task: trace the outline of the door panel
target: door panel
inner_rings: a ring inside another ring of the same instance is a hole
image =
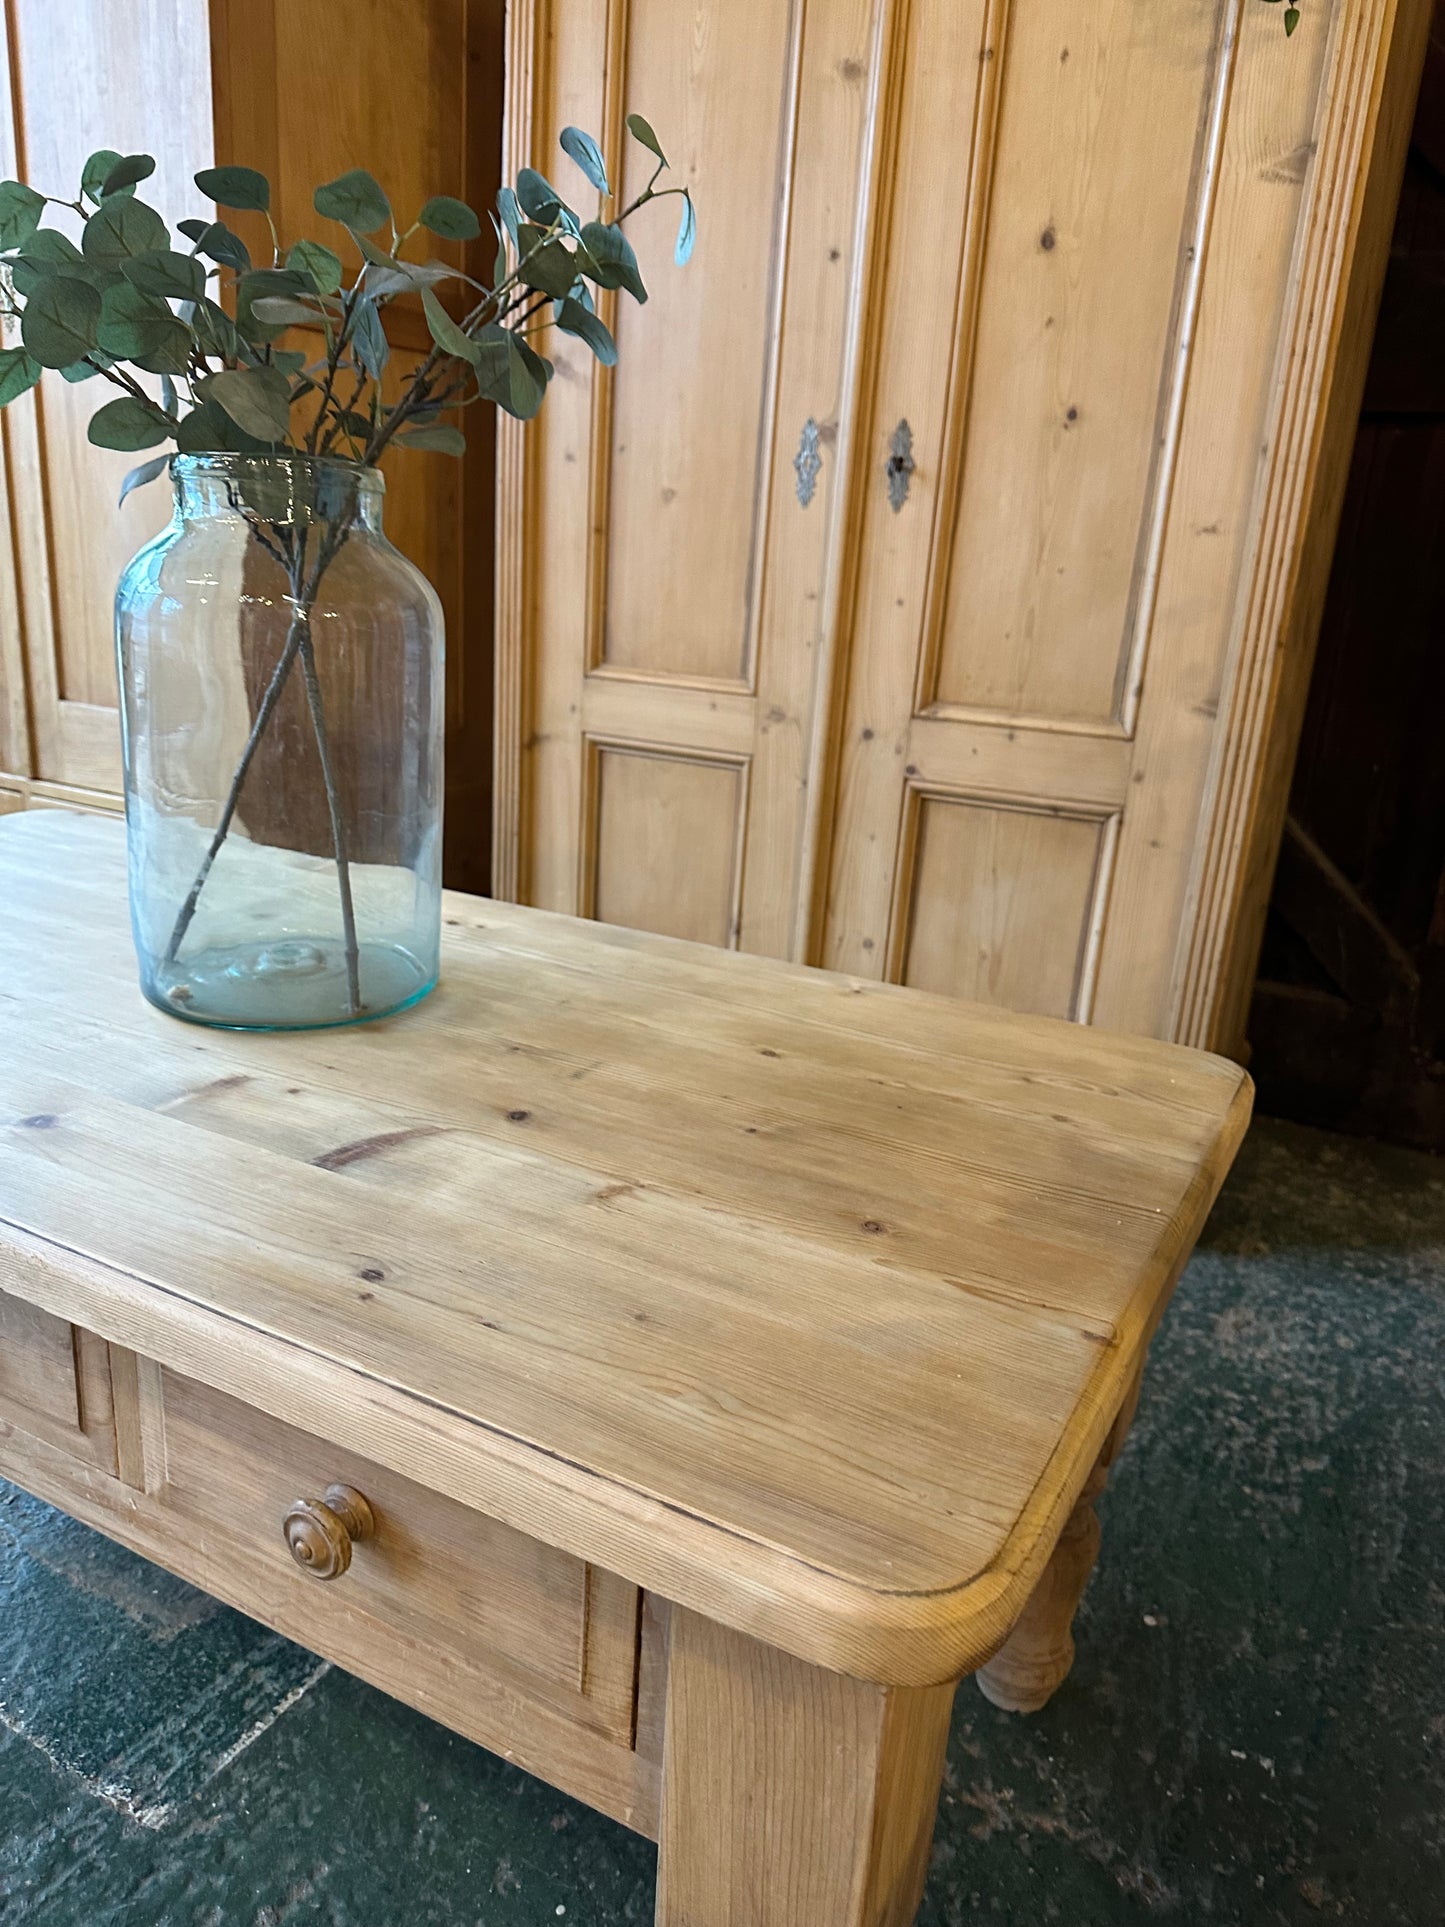
[[[668,264],[680,203],[670,200],[642,211],[630,227],[635,247],[650,266],[648,307],[613,295],[620,362],[600,390],[598,467],[593,479],[606,581],[595,590],[603,626],[593,664],[648,675],[748,685],[754,637],[753,586],[762,531],[758,516],[734,511],[761,498],[777,340],[774,316],[785,200],[777,189],[786,172],[788,119],[794,85],[791,6],[709,8],[695,33],[679,34],[674,0],[630,0],[624,50],[626,99],[639,102],[671,151],[686,156],[687,177],[699,199],[712,202],[719,216],[706,247],[729,263],[727,300],[721,302],[713,275],[674,272]],[[643,190],[656,166],[652,155],[628,139],[610,156],[624,206]],[[731,494],[728,514],[718,514],[719,481]],[[734,76],[727,90],[708,85],[712,73]]]
[[[0,423],[15,548],[16,620],[24,637],[32,740],[15,728],[3,749],[5,766],[18,776],[113,793],[121,788],[112,608],[116,579],[130,556],[166,522],[170,505],[163,486],[139,491],[117,510],[120,482],[138,458],[88,444],[86,423],[101,399],[95,382],[72,385],[48,372],[35,392],[3,410]],[[0,120],[0,168],[56,195],[75,194],[86,156],[101,145],[154,153],[158,170],[143,192],[164,212],[193,205],[191,174],[209,163],[212,150],[209,40],[204,9],[191,0],[164,0],[138,11],[86,0],[59,9],[48,0],[13,0],[0,50],[14,112]],[[51,208],[46,222],[78,234],[79,216]],[[0,658],[7,682],[22,673],[17,646]]]
[[[1157,460],[1181,322],[1196,168],[1208,114],[1221,11],[1215,0],[1186,0],[1163,11],[1123,0],[1081,8],[1076,0],[1045,0],[1015,11],[991,61],[964,66],[982,78],[974,112],[991,181],[977,183],[975,233],[931,231],[935,248],[951,243],[962,282],[952,341],[941,338],[948,313],[899,314],[896,352],[956,373],[936,469],[952,486],[940,507],[936,665],[922,702],[1041,717],[1102,729],[1120,726],[1143,557],[1168,466]],[[951,105],[948,74],[928,52],[950,7],[917,6],[898,169],[921,220],[966,170],[937,136]]]
[[[334,13],[316,1],[160,0],[139,9],[92,0],[15,0],[0,38],[0,80],[19,112],[0,121],[0,173],[72,192],[85,157],[102,144],[155,153],[159,168],[144,192],[167,216],[204,211],[191,175],[216,157],[261,168],[272,180],[275,218],[284,235],[319,234],[346,250],[342,230],[311,211],[313,187],[356,164],[372,167],[409,216],[434,192],[458,193],[484,206],[496,192],[501,85],[501,0],[431,0],[410,9],[403,34],[385,0],[359,0],[347,10],[347,56],[318,91],[315,51],[335,29]],[[73,387],[48,374],[38,391],[0,414],[0,511],[9,501],[16,570],[0,586],[0,768],[21,800],[115,797],[121,785],[112,631],[114,585],[125,562],[170,514],[163,482],[135,494],[117,511],[119,481],[137,458],[90,447],[85,428],[98,400],[96,382]],[[387,457],[387,533],[439,589],[448,620],[448,881],[474,890],[487,884],[492,584],[490,544],[467,535],[490,524],[493,499],[492,424],[480,424],[463,463],[414,452]],[[430,345],[420,306],[400,302],[388,322],[395,348],[392,382]],[[271,244],[263,217],[231,213],[261,260]]]
[[[546,166],[567,119],[600,125],[614,152],[623,103],[649,114],[698,194],[702,241],[686,275],[658,260],[665,235],[638,234],[655,298],[623,316],[622,367],[605,377],[559,343],[560,391],[526,435],[504,426],[499,619],[498,890],[532,900],[1074,1019],[1234,1047],[1344,473],[1331,451],[1353,416],[1429,11],[1423,0],[1320,0],[1286,38],[1278,10],[1244,0],[952,0],[699,0],[682,10],[620,0],[524,0],[513,10],[510,163]]]
[[[724,946],[735,940],[747,775],[745,760],[708,759],[642,751],[632,746],[594,744],[592,768],[595,866],[587,912],[606,921]],[[656,890],[659,876],[676,880],[671,895],[664,901]]]
[[[954,204],[936,233],[956,295],[951,307],[915,300],[900,269],[923,239],[896,222],[872,437],[876,464],[897,419],[917,417],[916,472],[901,510],[875,484],[866,499],[822,962],[866,976],[900,966],[900,929],[919,916],[920,880],[898,867],[913,787],[962,800],[974,787],[947,739],[961,726],[1011,740],[1011,766],[994,774],[993,881],[980,887],[975,845],[920,886],[946,898],[931,924],[968,919],[987,965],[961,974],[956,987],[989,1002],[1087,1019],[1102,1000],[1120,1027],[1168,1028],[1176,920],[1116,914],[1117,863],[1138,848],[1133,825],[1158,790],[1202,789],[1236,581],[1222,530],[1244,517],[1263,424],[1266,375],[1244,382],[1245,405],[1185,417],[1198,346],[1205,343],[1206,242],[1230,235],[1229,211],[1214,230],[1220,189],[1243,190],[1229,137],[1245,142],[1258,181],[1257,131],[1230,113],[1237,79],[1267,71],[1276,85],[1268,151],[1294,153],[1308,138],[1324,34],[1285,66],[1262,35],[1237,46],[1238,0],[1191,0],[1165,18],[1139,0],[1086,8],[1067,0],[998,14],[973,52],[975,137],[965,167],[944,137],[955,94],[931,49],[956,10],[944,0],[916,0],[893,167],[911,210]],[[1239,360],[1270,368],[1288,262],[1274,255],[1267,289],[1220,283],[1213,303]],[[1206,536],[1168,514],[1181,475],[1239,459],[1238,487]],[[1210,557],[1198,586],[1204,634],[1157,621],[1159,587],[1178,547],[1194,542]],[[1297,222],[1304,173],[1297,165],[1262,194],[1241,192],[1245,227],[1256,248]],[[1167,762],[1140,759],[1137,730],[1157,691],[1171,721],[1186,704],[1204,727]],[[1107,811],[1057,754],[1063,736],[1112,756]],[[1170,841],[1151,839],[1177,889],[1187,874],[1195,821],[1184,811]],[[1036,811],[1055,812],[1046,838]]]
[[[528,163],[558,177],[586,217],[596,202],[555,144],[568,121],[599,134],[623,201],[645,183],[647,155],[623,131],[626,111],[644,112],[710,218],[689,268],[671,266],[677,203],[646,210],[631,227],[651,293],[645,307],[614,296],[601,305],[619,337],[619,367],[601,371],[578,341],[552,332],[545,344],[559,371],[542,415],[524,429],[504,422],[501,445],[515,492],[501,514],[500,703],[497,889],[541,904],[786,953],[799,918],[818,661],[830,638],[826,612],[836,592],[840,465],[853,415],[850,315],[856,310],[866,135],[877,109],[878,0],[665,6],[658,0],[539,1],[512,11],[510,171]],[[794,463],[806,431],[820,453],[805,508]]]
[[[888,973],[891,979],[913,987],[1063,1018],[1089,1017],[1104,897],[1118,816],[999,806],[984,799],[909,791],[901,871],[898,948]]]

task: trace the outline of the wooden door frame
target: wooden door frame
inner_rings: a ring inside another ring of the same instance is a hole
[[[1430,0],[1351,0],[1337,10],[1317,117],[1316,141],[1298,232],[1250,521],[1249,562],[1240,586],[1216,733],[1176,961],[1170,1035],[1178,1041],[1240,1055],[1327,584],[1430,25]]]
[[[1335,11],[1278,346],[1216,730],[1177,946],[1167,1034],[1178,1041],[1239,1054],[1339,515],[1430,23],[1429,0],[1341,0]],[[533,558],[526,539],[536,481],[522,423],[498,418],[493,891],[514,900],[522,886]],[[541,0],[518,0],[509,9],[504,167],[508,179],[532,157],[543,50],[537,32]],[[836,732],[826,727],[847,683],[846,621],[840,628],[818,697],[809,843],[814,877],[826,879],[837,759]],[[871,451],[858,436],[843,477],[840,527],[853,526]],[[819,889],[800,918],[799,960],[816,961],[824,924]],[[874,175],[887,157],[874,150],[867,168]],[[890,15],[906,10],[879,0]]]

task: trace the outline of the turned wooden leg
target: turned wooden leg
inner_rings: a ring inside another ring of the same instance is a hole
[[[990,1702],[1006,1711],[1033,1712],[1041,1710],[1070,1671],[1075,1655],[1072,1620],[1099,1551],[1101,1530],[1093,1505],[1106,1482],[1107,1470],[1100,1463],[1092,1473],[1023,1612],[1004,1645],[975,1675],[979,1688]]]
[[[674,1609],[671,1622],[656,1927],[912,1927],[926,1877],[954,1687],[884,1688],[826,1672],[688,1612]]]
[[[996,1654],[975,1675],[980,1690],[991,1703],[1007,1711],[1030,1713],[1041,1710],[1068,1674],[1076,1654],[1071,1623],[1100,1550],[1101,1530],[1094,1506],[1107,1481],[1108,1471],[1122,1446],[1138,1403],[1140,1380],[1137,1376],[1051,1557],[1010,1636]]]

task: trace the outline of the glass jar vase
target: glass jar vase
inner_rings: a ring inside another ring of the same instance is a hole
[[[379,472],[337,459],[206,454],[173,458],[174,519],[124,570],[116,600],[132,923],[144,994],[159,1008],[189,1021],[246,1029],[309,1028],[383,1017],[419,1000],[435,985],[439,964],[444,625],[438,598],[422,574],[384,538]]]

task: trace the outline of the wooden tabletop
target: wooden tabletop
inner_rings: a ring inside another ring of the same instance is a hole
[[[900,1684],[939,1681],[976,1665],[1016,1616],[1097,1453],[1247,1123],[1251,1085],[1235,1064],[1193,1052],[467,897],[447,898],[443,983],[419,1009],[379,1024],[297,1035],[239,1035],[182,1024],[150,1009],[134,985],[120,824],[40,811],[0,822],[0,1285],[684,1603],[826,1666]]]

